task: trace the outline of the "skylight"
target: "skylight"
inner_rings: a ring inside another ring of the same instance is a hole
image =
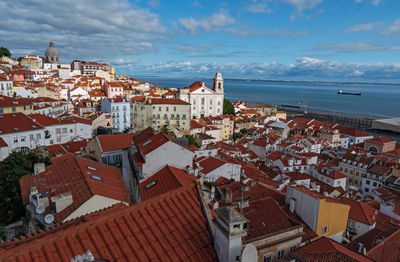
[[[90,166],[87,166],[88,169],[94,171],[98,172],[98,169]]]
[[[145,146],[151,143],[153,141],[151,139],[149,140],[144,143],[143,142],[143,146]]]
[[[145,188],[146,190],[156,185],[157,183],[157,181],[153,181],[151,182],[145,186]]]
[[[104,181],[102,177],[97,176],[93,175],[91,175],[91,179],[92,178],[99,181]]]

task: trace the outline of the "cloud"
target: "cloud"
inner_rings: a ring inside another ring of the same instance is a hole
[[[395,51],[400,51],[400,46],[388,46],[377,44],[366,42],[355,42],[351,43],[333,43],[320,45],[315,48],[315,50],[325,50],[343,52],[374,52]]]
[[[262,1],[253,0],[251,4],[248,5],[245,9],[246,11],[254,13],[271,13],[272,11],[272,9],[268,7],[266,2],[261,0]]]
[[[312,9],[314,8],[324,1],[325,0],[282,0],[282,1],[295,7],[296,8],[296,12],[291,15],[290,19],[293,21],[297,19],[297,17],[301,16],[305,10]]]
[[[336,81],[340,80],[359,81],[373,81],[392,82],[400,80],[400,63],[348,63],[333,61],[326,61],[310,57],[299,57],[294,64],[283,64],[275,62],[267,63],[230,63],[220,64],[213,62],[208,63],[198,62],[184,62],[174,63],[170,62],[166,63],[158,63],[153,65],[137,64],[132,68],[126,68],[127,72],[134,70],[138,74],[147,75],[145,74],[171,76],[200,76],[209,77],[218,71],[222,72],[225,77],[238,78],[271,79],[306,80],[315,80]]]
[[[290,37],[295,38],[308,35],[310,32],[305,30],[303,31],[290,31],[286,28],[278,29],[279,30],[261,29],[256,29],[248,28],[244,26],[237,26],[235,27],[230,27],[225,29],[224,32],[232,34],[244,38],[256,36],[264,36],[285,37]]]
[[[365,2],[369,3],[373,5],[378,5],[386,1],[384,0],[355,0],[355,3],[360,3]]]
[[[377,27],[378,26],[382,24],[382,22],[378,22],[380,21],[376,22],[361,24],[356,24],[354,25],[350,28],[344,30],[345,33],[362,32],[366,32],[371,31]]]
[[[382,32],[383,35],[388,36],[394,36],[392,35],[398,36],[398,35],[400,32],[400,19],[397,19],[384,30]]]
[[[149,0],[148,3],[148,5],[154,8],[156,8],[160,6],[160,1],[158,0]]]
[[[210,16],[201,19],[197,19],[192,17],[179,19],[179,23],[192,35],[196,35],[198,27],[207,32],[213,31],[217,31],[226,26],[234,23],[235,19],[224,9],[220,9],[219,11]]]
[[[57,47],[61,54],[61,59],[66,62],[73,59],[98,59],[131,54],[138,54],[151,52],[155,50],[154,43],[163,39],[166,29],[161,23],[158,15],[125,0],[90,0],[83,2],[79,0],[67,0],[51,1],[33,0],[9,1],[0,1],[0,37],[2,44],[14,50],[16,55],[21,54],[20,50],[28,48],[36,51],[34,53],[42,55],[47,47],[50,40],[54,40]]]

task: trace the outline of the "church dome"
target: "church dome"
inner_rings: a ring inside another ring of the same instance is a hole
[[[60,56],[58,50],[54,47],[54,43],[52,42],[50,42],[49,45],[50,46],[46,49],[45,54],[46,57],[51,57],[51,56],[55,57],[56,56]]]

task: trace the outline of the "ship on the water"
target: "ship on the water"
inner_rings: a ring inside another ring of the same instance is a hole
[[[342,95],[356,95],[360,96],[362,94],[360,93],[355,93],[349,92],[345,92],[341,90],[338,90],[337,94]]]

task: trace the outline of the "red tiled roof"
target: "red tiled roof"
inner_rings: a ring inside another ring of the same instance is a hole
[[[291,223],[286,215],[281,209],[277,203],[271,197],[265,197],[257,200],[250,201],[248,207],[243,208],[242,212],[244,217],[249,220],[247,234],[244,238],[244,243],[253,241],[261,237],[281,231],[286,230],[293,227],[292,223]]]
[[[210,91],[214,93],[214,91],[206,86],[205,85],[203,82],[198,81],[196,82],[195,82],[191,85],[189,87],[185,87],[185,89],[189,89],[189,92],[193,92],[202,87],[206,88],[205,89]]]
[[[82,140],[74,141],[70,141],[63,144],[62,145],[64,149],[70,153],[76,154],[80,154],[85,147],[86,147],[88,140],[84,139]]]
[[[382,176],[388,174],[391,170],[391,168],[389,167],[384,166],[377,164],[375,164],[369,168],[368,171],[370,173],[371,173]]]
[[[354,137],[365,137],[369,136],[369,135],[355,128],[344,126],[339,125],[335,128],[339,129],[339,131],[342,135],[343,134]]]
[[[95,259],[111,261],[213,261],[217,260],[212,241],[206,222],[199,199],[199,195],[195,187],[191,185],[167,193],[147,201],[127,207],[117,206],[104,211],[74,220],[20,240],[0,244],[0,257],[8,261],[69,261],[77,255],[80,255],[90,250]]]
[[[343,198],[342,197],[341,202],[350,206],[349,216],[349,220],[350,219],[363,223],[367,225],[372,225],[375,223],[377,215],[377,210],[369,206],[368,204],[347,198]]]
[[[3,140],[4,139],[0,137],[0,147],[8,147],[8,144]]]
[[[289,257],[293,258],[299,261],[306,262],[316,262],[314,261],[323,262],[335,262],[339,261],[344,262],[374,262],[370,259],[349,249],[334,241],[323,237],[306,245],[290,253],[289,252]]]
[[[395,262],[399,261],[397,256],[399,251],[398,250],[400,247],[400,227],[390,223],[386,223],[382,229],[375,228],[367,232],[351,241],[348,245],[348,247],[357,252],[361,243],[365,247],[367,256],[377,261],[391,262]]]
[[[146,200],[155,197],[183,186],[191,185],[196,179],[193,175],[186,173],[184,170],[173,167],[167,165],[149,178],[139,184],[141,199]]]
[[[268,155],[267,156],[266,158],[270,160],[275,161],[279,159],[286,154],[278,151],[275,151],[273,152]]]
[[[96,140],[98,141],[99,145],[101,148],[102,152],[109,152],[121,150],[126,149],[130,147],[132,143],[132,138],[137,134],[133,133],[125,133],[121,134],[101,135],[97,135]]]
[[[203,127],[203,125],[202,125],[198,122],[195,120],[190,120],[190,128],[193,129],[198,129]]]
[[[21,194],[24,205],[29,204],[29,191],[32,186],[37,186],[38,192],[42,193],[51,190],[55,190],[54,195],[69,192],[73,195],[73,203],[65,209],[55,215],[56,222],[62,221],[71,213],[94,195],[99,195],[128,203],[130,203],[129,197],[124,183],[120,171],[116,168],[105,165],[92,161],[75,157],[70,157],[62,161],[58,161],[41,173],[34,176],[26,176],[20,179]],[[103,179],[100,180],[95,178]]]
[[[189,105],[191,104],[180,99],[172,98],[150,98],[152,99],[148,99],[147,102],[149,104],[176,104],[185,105]]]
[[[393,140],[391,140],[385,137],[381,136],[379,137],[372,138],[367,140],[369,142],[385,143],[387,143],[396,142]]]
[[[204,169],[199,170],[204,174],[207,174],[212,171],[216,169],[225,164],[229,163],[229,162],[220,158],[210,157],[208,157],[202,160],[196,163]]]
[[[35,122],[29,117],[22,113],[8,113],[6,114],[0,114],[0,133],[5,134],[7,133],[11,133],[27,131],[43,129],[43,128],[39,123]]]

